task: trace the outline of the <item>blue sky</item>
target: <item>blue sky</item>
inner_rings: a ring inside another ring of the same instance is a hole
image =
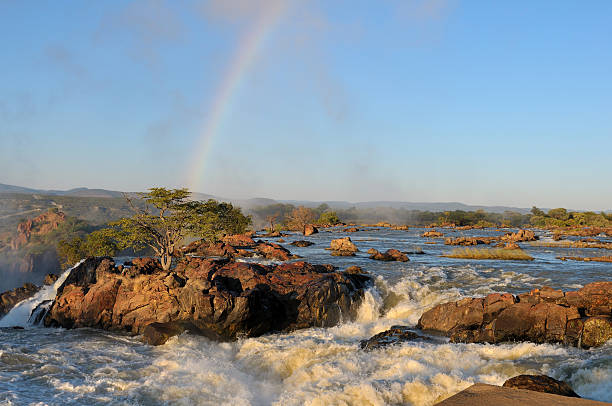
[[[475,204],[612,209],[611,165],[612,136],[612,1],[518,1],[508,2],[440,0],[322,1],[241,0],[100,2],[7,0],[0,2],[0,182],[40,188],[98,187],[119,190],[143,190],[152,186],[180,187],[189,185],[199,144],[219,87],[243,41],[262,13],[279,6],[283,10],[239,82],[216,130],[196,190],[222,196],[322,200],[349,200],[458,201]]]

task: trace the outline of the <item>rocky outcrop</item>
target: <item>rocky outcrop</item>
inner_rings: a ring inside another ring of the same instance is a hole
[[[290,251],[278,244],[260,240],[254,241],[249,235],[235,235],[222,238],[224,242],[212,243],[201,240],[193,242],[182,249],[182,253],[203,257],[225,257],[229,258],[244,257],[251,257],[257,254],[271,260],[285,261],[298,258],[298,256],[292,255]]]
[[[364,350],[368,351],[384,347],[389,345],[393,345],[408,341],[421,340],[429,340],[425,337],[416,333],[406,326],[399,326],[392,326],[390,329],[377,334],[370,338],[360,342],[360,348]]]
[[[407,255],[395,249],[390,249],[383,253],[382,253],[375,249],[371,249],[367,251],[370,255],[370,259],[382,261],[395,261],[406,262],[410,260]]]
[[[503,387],[522,389],[546,393],[549,393],[563,396],[580,398],[566,382],[560,381],[545,375],[520,375],[509,379],[503,383]]]
[[[56,297],[44,321],[46,326],[59,326],[67,328],[88,327],[125,331],[134,334],[145,333],[148,341],[158,345],[174,334],[189,331],[224,340],[255,336],[277,331],[285,331],[316,326],[324,327],[336,325],[340,320],[353,318],[365,288],[371,280],[370,276],[360,273],[336,272],[332,265],[313,265],[302,261],[272,266],[266,266],[223,259],[187,258],[170,271],[163,271],[155,259],[134,260],[131,267],[117,268],[111,258],[89,258],[73,270],[59,289]]]
[[[534,232],[529,230],[522,229],[515,233],[508,233],[501,237],[501,240],[505,242],[515,243],[517,242],[534,241],[538,239]]]
[[[596,282],[587,285],[578,291],[564,292],[546,287],[516,296],[506,293],[495,293],[482,298],[467,298],[457,301],[438,305],[423,314],[417,325],[420,329],[446,335],[454,342],[482,342],[495,343],[509,341],[556,342],[586,348],[600,346],[612,337],[612,282]]]
[[[359,230],[361,229],[354,227],[349,227],[351,228],[347,228],[343,230],[343,232],[352,233],[361,231]]]
[[[489,244],[500,241],[500,237],[459,237],[455,238],[445,238],[445,245],[451,245],[470,246],[482,244]]]
[[[38,292],[40,288],[33,284],[29,283],[25,283],[22,287],[20,287],[4,292],[0,294],[0,317],[5,315],[18,303],[24,300],[29,298]]]
[[[440,238],[444,236],[444,234],[440,232],[436,231],[427,231],[423,233],[422,232],[421,237],[436,238]]]
[[[309,241],[301,240],[300,240],[290,243],[290,245],[298,247],[308,247],[314,245],[314,243]]]
[[[17,250],[29,242],[32,235],[44,235],[56,229],[59,225],[65,221],[65,214],[55,210],[50,210],[34,218],[30,219],[18,224],[17,228],[17,232],[15,236],[11,241],[11,249]]]
[[[354,256],[358,250],[355,244],[351,241],[350,237],[342,237],[344,238],[335,239],[331,241],[329,249],[332,251],[332,255],[337,256]]]
[[[310,235],[318,233],[318,229],[313,225],[312,224],[308,224],[304,226],[304,228],[303,232],[304,236],[310,236]]]
[[[458,393],[436,404],[436,406],[489,406],[493,405],[514,406],[547,406],[551,405],[560,406],[609,406],[609,403],[579,398],[568,397],[528,390],[477,383]]]

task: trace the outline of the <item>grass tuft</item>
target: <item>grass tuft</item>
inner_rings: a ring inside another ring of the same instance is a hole
[[[449,254],[442,257],[467,259],[490,260],[531,260],[535,259],[520,249],[487,248],[456,248]]]

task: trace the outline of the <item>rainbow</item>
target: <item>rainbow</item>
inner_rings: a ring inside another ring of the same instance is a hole
[[[200,133],[193,160],[190,166],[188,186],[191,191],[196,191],[201,187],[205,174],[206,159],[210,151],[214,137],[218,134],[221,125],[232,102],[233,97],[238,89],[246,73],[252,65],[266,38],[276,25],[286,10],[288,1],[273,1],[263,5],[259,17],[250,29],[244,35],[228,69],[227,69],[222,81],[215,94],[210,112],[204,127]]]

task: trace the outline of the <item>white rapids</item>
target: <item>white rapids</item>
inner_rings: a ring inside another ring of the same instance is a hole
[[[20,302],[3,317],[0,321],[0,327],[12,327],[16,326],[25,328],[31,325],[30,320],[33,311],[43,302],[52,300],[56,297],[57,290],[64,282],[71,271],[84,261],[83,259],[72,267],[63,272],[56,282],[51,285],[44,286],[33,296]]]

